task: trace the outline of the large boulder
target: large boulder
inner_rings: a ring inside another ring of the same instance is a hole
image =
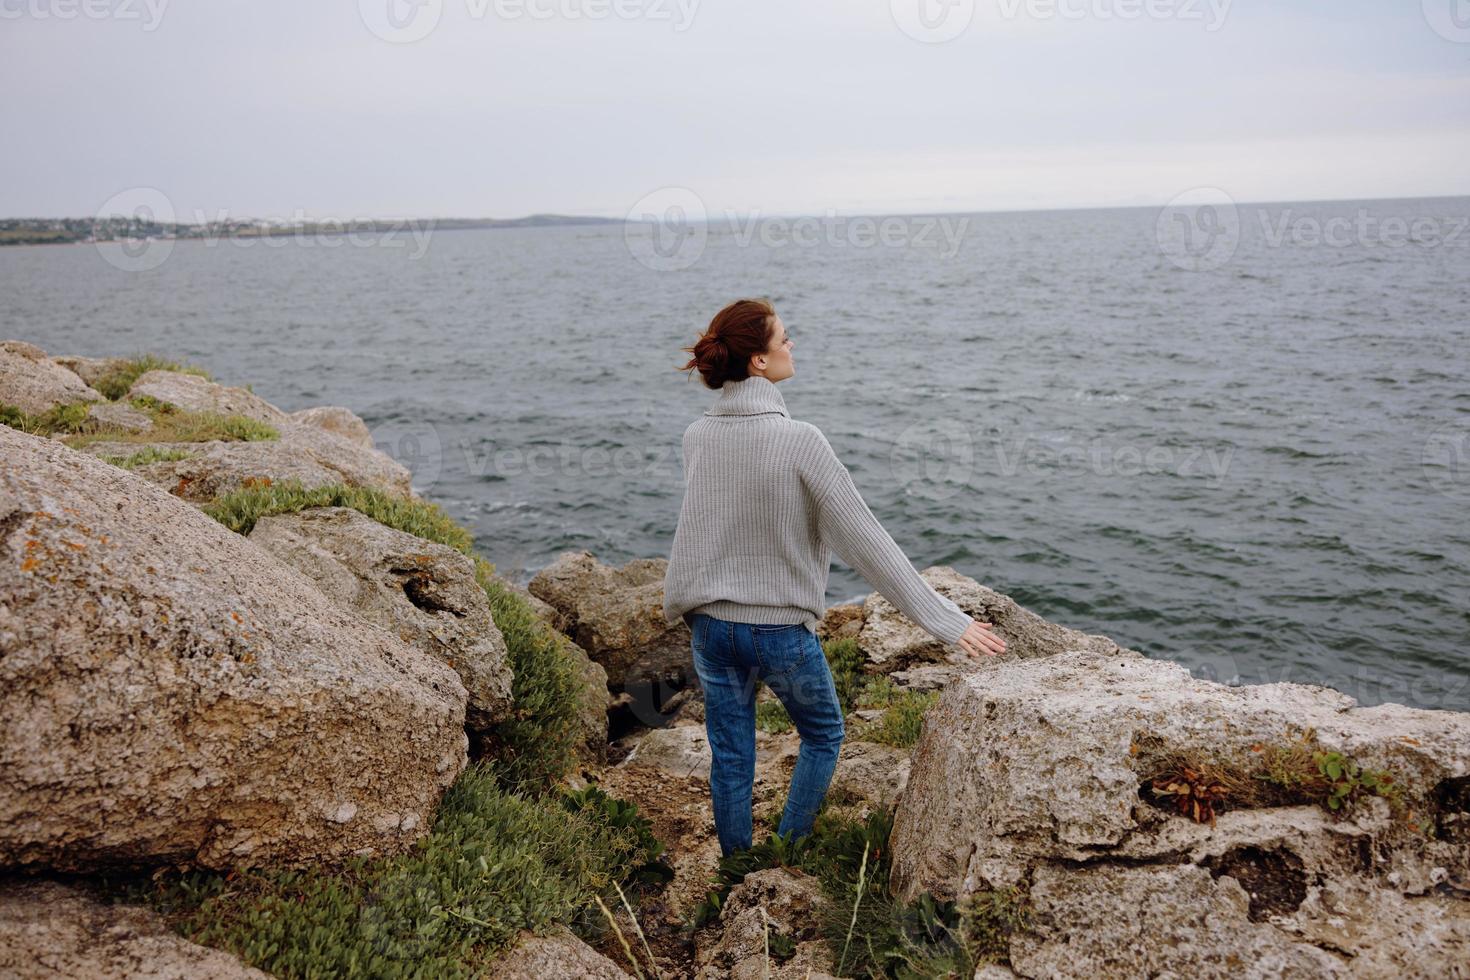
[[[42,349],[28,343],[14,340],[0,342],[0,405],[12,406],[30,414],[39,414],[61,405],[102,400],[102,396],[88,385],[76,374],[50,360]]]
[[[318,406],[291,413],[289,419],[298,424],[316,427],[337,435],[366,448],[375,448],[370,431],[365,422],[348,408],[340,406]]]
[[[103,400],[89,405],[88,419],[97,426],[110,430],[137,433],[147,432],[154,428],[152,417],[147,413],[124,402],[115,402]]]
[[[94,388],[109,373],[123,363],[122,359],[107,357],[100,358],[72,355],[56,355],[51,357],[52,362],[76,374],[89,386]]]
[[[1012,963],[1022,976],[1054,975],[1055,964],[1109,957],[1110,968],[1144,976],[1170,947],[1168,936],[1194,935],[1191,951],[1174,950],[1186,972],[1220,977],[1318,969],[1324,959],[1280,941],[1306,942],[1364,962],[1407,962],[1418,975],[1440,975],[1470,948],[1470,792],[1470,714],[1383,705],[1362,708],[1350,697],[1322,687],[1284,683],[1236,688],[1194,678],[1182,666],[1133,654],[1075,651],[1036,659],[1003,661],[958,677],[930,711],[897,812],[891,846],[895,887],[908,898],[925,889],[950,898],[1003,887],[1028,888],[1048,916],[1036,938],[1012,941]],[[1213,827],[1149,802],[1152,779],[1184,758],[1240,774],[1256,772],[1262,759],[1302,750],[1340,753],[1366,768],[1391,772],[1405,802],[1399,811],[1380,796],[1366,795],[1342,814],[1307,800],[1264,806],[1252,789],[1228,789]],[[1161,943],[1117,944],[1131,922],[1147,930],[1155,909],[1191,903],[1220,910],[1197,921],[1194,912],[1181,912],[1160,929]],[[1242,917],[1281,932],[1272,938],[1238,926]],[[1393,931],[1375,926],[1380,909],[1396,910]],[[1106,920],[1106,930],[1093,935],[1077,924]]]
[[[351,508],[325,507],[260,518],[248,538],[303,574],[326,594],[360,619],[384,627],[410,645],[456,669],[468,693],[467,724],[474,731],[485,731],[508,715],[511,705],[512,673],[503,636],[492,619],[489,599],[476,581],[473,561],[459,551],[388,527]]]
[[[288,414],[244,388],[224,386],[198,375],[168,370],[151,370],[139,376],[129,390],[127,397],[133,399],[143,396],[193,412],[243,416],[274,425],[288,421]]]
[[[195,443],[131,443],[110,441],[89,443],[82,451],[101,458],[125,457],[149,447],[189,452],[188,458],[164,460],[135,467],[134,473],[190,503],[206,503],[222,495],[249,486],[296,481],[308,489],[332,484],[371,487],[402,496],[410,495],[411,473],[388,455],[317,426],[288,422],[275,423],[280,438],[255,441],[214,441]]]
[[[13,881],[0,883],[0,975],[13,980],[59,980],[64,977],[91,980],[194,980],[205,977],[215,980],[268,980],[268,975],[246,965],[229,953],[196,945],[176,935],[157,914],[141,906],[110,903],[84,888],[51,881]]]
[[[465,689],[454,670],[334,604],[298,571],[142,479],[56,442],[0,429],[0,693],[0,866],[46,865],[70,871],[113,865],[194,864],[219,868],[262,862],[301,864],[405,849],[425,832],[443,791],[466,764]]]
[[[562,619],[559,625],[592,659],[606,668],[609,684],[618,689],[637,684],[681,684],[692,672],[689,628],[681,621],[669,627],[662,615],[662,588],[667,559],[634,559],[619,567],[606,566],[587,551],[564,552],[530,581],[528,591],[557,610]]]
[[[502,980],[613,980],[625,980],[629,975],[614,962],[596,951],[572,933],[564,930],[541,936],[523,931],[512,949],[493,962],[489,975]]]

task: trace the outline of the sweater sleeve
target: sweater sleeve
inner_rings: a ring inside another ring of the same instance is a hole
[[[974,620],[949,599],[939,594],[922,578],[861,497],[849,473],[819,429],[812,427],[815,437],[809,451],[803,454],[801,476],[817,504],[819,536],[857,573],[915,623],[942,642],[955,645]]]

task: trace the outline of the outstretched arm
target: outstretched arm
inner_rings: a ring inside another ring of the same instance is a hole
[[[936,592],[920,575],[864,501],[844,464],[840,461],[823,434],[812,427],[819,444],[803,458],[802,478],[817,503],[820,538],[867,582],[928,633],[947,644],[957,644],[976,622],[952,601]]]

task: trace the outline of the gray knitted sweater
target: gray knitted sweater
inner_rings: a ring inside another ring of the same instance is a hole
[[[791,418],[776,384],[762,376],[724,383],[711,407],[685,430],[682,443],[685,493],[664,582],[664,616],[670,626],[694,611],[737,622],[767,624],[803,624],[813,632],[824,615],[831,550],[910,619],[939,640],[954,645],[973,619],[926,583],[867,506],[847,470],[817,426]]]

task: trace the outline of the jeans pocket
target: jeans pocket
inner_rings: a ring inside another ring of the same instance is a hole
[[[788,625],[752,625],[750,630],[758,661],[765,672],[777,674],[789,674],[801,668],[808,660],[816,643],[815,639],[803,624]]]

